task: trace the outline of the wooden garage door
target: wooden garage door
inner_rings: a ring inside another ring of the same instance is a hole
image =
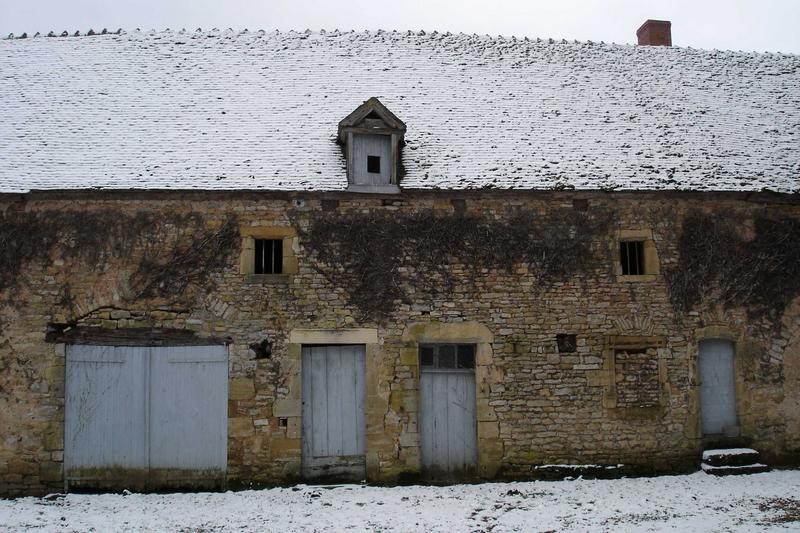
[[[168,488],[214,488],[224,486],[227,460],[227,385],[228,377],[227,348],[222,346],[162,347],[122,347],[81,345],[68,347],[66,367],[65,432],[65,480],[68,487],[83,488],[154,490]]]
[[[361,345],[334,345],[330,346],[304,346],[302,354],[302,465],[304,477],[308,479],[322,479],[359,481],[365,479],[365,413],[364,409],[365,391],[365,347]]]

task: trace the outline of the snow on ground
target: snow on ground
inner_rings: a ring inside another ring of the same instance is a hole
[[[0,531],[82,532],[145,531],[205,532],[238,531],[494,531],[783,531],[800,529],[800,471],[777,471],[769,473],[719,478],[700,473],[690,475],[608,480],[574,480],[547,482],[490,483],[477,485],[393,487],[365,487],[350,485],[329,488],[303,485],[287,488],[219,493],[69,495],[54,499],[26,498],[0,501]]]

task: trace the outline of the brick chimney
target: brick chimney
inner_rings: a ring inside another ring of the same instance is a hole
[[[671,31],[671,21],[655,20],[648,19],[640,26],[636,33],[639,45],[660,46],[672,46]]]

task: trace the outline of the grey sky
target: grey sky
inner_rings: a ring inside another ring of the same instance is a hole
[[[667,19],[673,21],[673,43],[677,46],[800,53],[800,0],[498,0],[422,0],[404,1],[356,0],[77,0],[0,0],[0,35],[68,30],[109,29],[219,28],[281,30],[328,29],[418,29],[514,36],[546,37],[626,43],[635,42],[635,31],[646,18]]]

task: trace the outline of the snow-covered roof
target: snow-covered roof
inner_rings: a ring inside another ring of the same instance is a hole
[[[459,34],[388,32],[228,32],[145,32],[83,37],[6,39],[0,43],[0,192],[58,189],[342,190],[347,187],[343,150],[335,143],[338,123],[366,99],[375,95],[406,124],[402,188],[637,189],[800,191],[800,56],[507,38]]]

